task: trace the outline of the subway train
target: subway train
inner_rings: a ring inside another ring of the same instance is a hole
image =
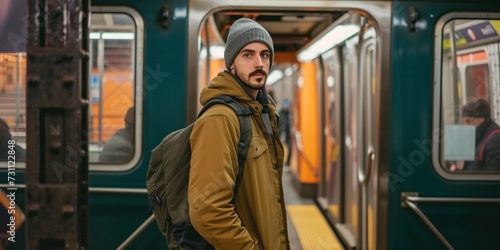
[[[414,1],[258,0],[123,1],[107,0],[32,0],[26,1],[3,0],[0,4],[0,116],[10,128],[9,158],[0,159],[0,183],[4,192],[13,200],[17,218],[7,218],[6,223],[16,222],[15,228],[1,237],[10,249],[166,249],[166,242],[150,214],[145,180],[152,149],[168,134],[194,121],[200,108],[198,94],[224,66],[223,51],[229,27],[237,18],[246,17],[259,22],[272,36],[275,48],[274,64],[265,86],[279,109],[288,109],[290,129],[286,151],[290,157],[286,167],[292,177],[289,189],[315,205],[344,249],[492,249],[500,247],[500,166],[484,169],[468,169],[463,165],[476,159],[476,128],[465,123],[462,107],[475,98],[484,99],[490,106],[488,119],[500,124],[500,1]],[[107,145],[117,133],[127,133],[130,143],[124,151],[107,154]]]

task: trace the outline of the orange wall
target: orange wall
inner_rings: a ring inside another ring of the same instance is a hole
[[[128,70],[117,70],[115,71],[105,71],[103,81],[103,92],[100,97],[103,102],[103,122],[102,120],[103,142],[104,142],[116,131],[125,127],[124,118],[126,112],[133,104],[134,89],[133,88],[133,74]],[[99,103],[92,103],[92,119],[91,123],[92,141],[98,141],[98,129]]]
[[[319,109],[316,73],[318,70],[314,63],[302,63],[301,68],[303,83],[302,87],[299,91],[300,106],[298,107],[300,113],[298,130],[300,131],[302,140],[303,152],[299,157],[298,176],[299,181],[303,183],[317,183],[319,178],[320,165],[319,132]]]

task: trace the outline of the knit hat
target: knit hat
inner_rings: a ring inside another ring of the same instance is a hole
[[[271,68],[274,56],[274,51],[273,42],[269,33],[258,23],[250,19],[246,18],[241,18],[234,22],[230,29],[228,34],[224,56],[226,67],[229,70],[234,60],[239,52],[246,46],[251,43],[256,42],[260,42],[264,44],[269,48],[270,52],[270,68]]]
[[[462,115],[465,117],[478,117],[487,118],[491,116],[491,111],[490,106],[486,100],[478,98],[473,98],[465,104],[462,108]]]

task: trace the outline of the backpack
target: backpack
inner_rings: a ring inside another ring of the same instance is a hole
[[[169,249],[213,249],[213,247],[195,231],[190,222],[189,216],[188,199],[187,200],[190,163],[191,151],[189,139],[195,122],[188,126],[173,132],[166,136],[158,146],[153,149],[147,173],[146,183],[150,210],[153,214],[160,230],[166,239]],[[240,183],[251,138],[252,129],[250,119],[251,109],[243,107],[240,103],[229,96],[223,95],[210,100],[203,108],[198,115],[199,118],[207,109],[216,104],[225,104],[232,108],[236,113],[239,119],[240,127],[240,139],[238,145],[238,162],[239,166],[233,194],[235,194]]]

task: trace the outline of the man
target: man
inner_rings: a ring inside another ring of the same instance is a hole
[[[225,105],[215,105],[205,112],[195,123],[190,139],[192,153],[188,197],[191,223],[198,233],[217,249],[266,249],[270,250],[289,249],[289,245],[282,182],[284,150],[279,138],[278,115],[275,105],[269,101],[265,88],[266,81],[273,61],[274,51],[272,39],[267,31],[253,20],[243,18],[236,21],[229,30],[224,57],[227,70],[218,74],[201,93],[199,102],[203,105],[216,96],[225,94],[233,97],[244,106],[252,108],[252,139],[246,160],[241,182],[236,194],[233,193],[238,167],[237,147],[240,133],[239,121],[234,111]]]
[[[464,124],[471,125],[476,127],[476,157],[475,161],[465,161],[463,169],[466,170],[500,170],[500,127],[492,119],[490,105],[484,99],[476,98],[472,98],[467,104],[462,107],[462,112]]]
[[[128,109],[124,118],[125,127],[117,131],[107,140],[99,157],[99,162],[104,163],[125,163],[130,160],[133,155],[134,151],[134,108],[132,107]]]

